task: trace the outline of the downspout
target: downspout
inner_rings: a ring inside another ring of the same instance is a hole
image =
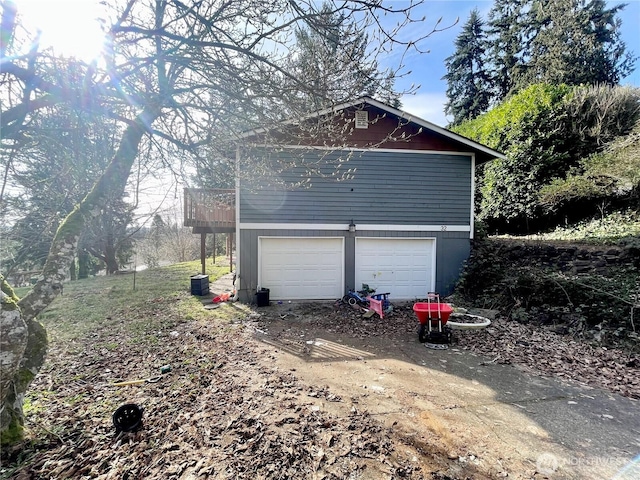
[[[240,213],[239,206],[240,184],[240,151],[239,144],[236,148],[235,169],[235,209],[236,231],[235,235],[236,249],[236,268],[233,280],[234,295],[229,300],[234,302],[237,301],[239,296],[240,274],[240,257],[241,253],[239,248],[240,242]],[[233,253],[233,247],[230,252]]]

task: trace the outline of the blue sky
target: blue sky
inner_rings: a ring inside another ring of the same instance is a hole
[[[428,0],[415,11],[415,17],[427,16],[423,26],[406,32],[407,36],[418,35],[422,29],[431,29],[437,20],[442,16],[441,26],[452,25],[459,16],[459,23],[446,31],[435,33],[423,42],[423,49],[428,49],[430,53],[414,54],[405,59],[406,70],[411,70],[411,74],[400,80],[396,84],[397,89],[401,91],[409,88],[411,84],[421,85],[416,94],[402,98],[402,109],[440,126],[446,126],[448,121],[443,112],[443,106],[446,101],[446,82],[440,79],[446,72],[443,60],[454,52],[454,43],[471,11],[477,7],[483,19],[487,21],[487,15],[493,4],[493,0],[478,0],[474,1],[460,0]],[[620,2],[606,2],[610,6],[628,3],[620,16],[622,20],[622,36],[627,46],[636,56],[640,55],[640,0],[628,0]],[[636,63],[636,71],[622,81],[624,85],[640,86],[640,58]],[[405,0],[395,0],[387,2],[396,4],[409,3]],[[390,65],[398,62],[395,58],[389,58]],[[381,64],[387,63],[381,59]]]
[[[412,83],[420,86],[415,95],[402,98],[403,109],[424,119],[445,127],[448,121],[443,112],[443,107],[446,102],[446,82],[440,79],[446,72],[444,60],[454,52],[454,43],[473,8],[477,8],[485,22],[494,0],[425,0],[423,4],[415,8],[412,18],[427,17],[423,23],[415,23],[403,31],[402,40],[415,40],[430,31],[441,16],[440,28],[454,24],[447,30],[435,33],[421,43],[421,48],[430,52],[421,54],[413,53],[405,57],[405,71],[412,70],[410,74],[395,83],[399,91],[409,90]],[[44,43],[50,42],[59,50],[83,58],[90,58],[98,52],[103,38],[93,22],[80,20],[77,18],[91,19],[98,15],[98,0],[18,0],[21,11],[45,32]],[[640,0],[608,1],[609,6],[628,3],[620,16],[622,20],[622,35],[628,49],[640,56]],[[399,61],[399,54],[378,59],[382,68],[396,68]],[[640,87],[640,59],[637,70],[622,83]],[[384,0],[385,4],[399,7],[409,5],[409,0]],[[70,16],[65,13],[72,10],[75,14]],[[455,24],[457,16],[460,20]]]

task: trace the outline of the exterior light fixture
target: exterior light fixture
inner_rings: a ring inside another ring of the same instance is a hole
[[[351,222],[348,227],[349,231],[349,232],[354,233],[356,230],[356,226],[353,221],[353,219],[352,218]]]

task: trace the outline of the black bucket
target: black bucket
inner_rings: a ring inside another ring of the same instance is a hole
[[[262,307],[269,306],[270,302],[269,298],[269,294],[270,290],[265,288],[261,288],[256,294],[257,302],[257,307]]]
[[[117,433],[122,432],[136,432],[142,425],[143,409],[135,404],[126,404],[119,407],[114,413],[112,419]]]

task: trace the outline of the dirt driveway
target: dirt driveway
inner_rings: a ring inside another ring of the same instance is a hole
[[[367,320],[348,306],[328,303],[295,304],[285,303],[257,309],[251,323],[256,339],[273,350],[267,361],[291,372],[303,381],[319,388],[315,401],[318,408],[343,417],[351,411],[366,411],[399,435],[407,452],[418,465],[425,461],[425,471],[431,471],[433,454],[449,460],[448,471],[454,473],[457,464],[463,474],[470,467],[478,473],[472,478],[553,479],[595,479],[612,478],[625,467],[629,470],[615,479],[640,478],[638,467],[629,463],[640,450],[640,425],[638,402],[600,389],[540,376],[530,371],[472,353],[459,343],[444,351],[426,349],[417,339],[417,322],[409,305],[397,306],[392,315],[382,320],[375,316]],[[464,334],[481,336],[487,333],[478,331]]]

